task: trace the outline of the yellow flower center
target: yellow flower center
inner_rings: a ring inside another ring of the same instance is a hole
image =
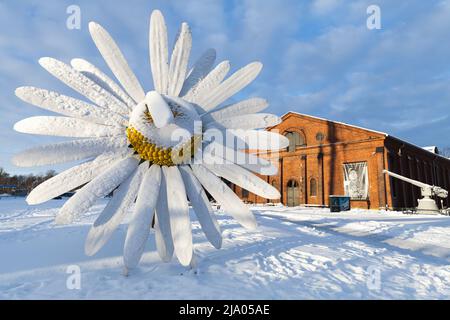
[[[166,148],[162,146],[158,146],[152,142],[136,129],[131,126],[126,129],[127,137],[132,147],[139,156],[142,159],[161,166],[172,166],[186,162],[193,157],[201,141],[201,136],[193,136],[190,141],[181,144],[175,148],[170,147]]]

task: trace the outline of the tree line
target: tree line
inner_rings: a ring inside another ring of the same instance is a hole
[[[7,172],[2,168],[0,166],[0,194],[23,195],[27,194],[34,188],[41,183],[51,178],[57,174],[55,170],[50,170],[43,174],[33,175],[35,174],[19,175],[12,175]]]

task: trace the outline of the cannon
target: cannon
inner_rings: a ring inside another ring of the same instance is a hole
[[[430,197],[437,197],[443,199],[448,198],[448,191],[440,187],[436,186],[429,185],[425,183],[411,179],[389,171],[387,170],[383,170],[384,173],[396,178],[414,185],[421,189],[421,194],[423,198],[418,199],[417,212],[420,213],[440,213],[438,206],[436,204],[435,200]]]

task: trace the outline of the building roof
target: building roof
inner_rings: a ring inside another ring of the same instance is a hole
[[[299,112],[289,111],[281,116],[281,118],[284,118],[290,114],[294,114],[302,116],[307,116],[305,117],[313,118],[318,120],[330,122],[343,125],[345,126],[352,127],[358,129],[367,131],[383,135],[387,137],[388,136],[390,136],[387,133],[371,129],[354,125],[349,124],[342,122],[336,121],[318,117],[300,113]]]

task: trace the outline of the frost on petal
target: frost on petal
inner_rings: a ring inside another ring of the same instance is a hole
[[[289,145],[289,141],[286,137],[275,132],[258,130],[248,130],[235,129],[231,129],[222,132],[225,134],[229,134],[233,135],[239,139],[237,143],[237,149],[247,149],[263,151],[278,150],[285,148]]]
[[[87,61],[83,59],[72,59],[71,62],[72,67],[79,71],[84,75],[115,96],[122,101],[128,106],[131,111],[136,104],[136,102],[114,81],[99,69]]]
[[[169,77],[168,51],[167,28],[163,16],[159,10],[153,10],[150,20],[149,45],[151,69],[155,90],[162,94],[167,94]]]
[[[79,72],[68,65],[62,62],[52,58],[45,57],[40,59],[39,62],[44,69],[64,83],[76,91],[83,95],[96,104],[101,107],[124,115],[128,114],[128,107],[113,95]]]
[[[175,166],[170,167],[162,167],[162,171],[166,182],[167,198],[171,200],[168,203],[168,213],[170,217],[170,226],[174,247],[175,253],[180,263],[185,266],[189,265],[192,259],[193,249],[191,227],[189,214],[189,210],[184,183],[178,168]]]
[[[134,172],[138,166],[139,160],[133,157],[129,157],[114,164],[101,174],[75,193],[64,205],[61,209],[55,220],[59,224],[64,224],[71,223],[75,219],[87,212],[92,205],[99,199],[107,195],[116,188]]]
[[[274,126],[281,123],[281,118],[273,114],[261,113],[256,114],[252,114],[236,115],[232,117],[225,118],[211,122],[206,125],[206,129],[211,128],[244,129],[242,130],[250,129],[260,129]]]
[[[211,70],[214,64],[216,57],[216,53],[215,49],[211,49],[206,50],[202,55],[195,63],[184,82],[181,92],[180,91],[179,96],[184,96],[187,92],[207,75]]]
[[[249,229],[255,229],[257,225],[255,218],[246,205],[241,200],[223,181],[210,171],[203,166],[198,164],[193,164],[191,167],[196,177],[204,187],[219,204],[223,207],[225,212],[230,215],[235,219],[243,226]]]
[[[128,93],[137,103],[144,99],[145,93],[138,80],[128,64],[125,58],[117,45],[108,32],[100,25],[94,22],[89,22],[89,28],[92,38],[105,61],[108,65],[115,76]]]
[[[203,101],[204,96],[213,90],[217,88],[222,81],[230,70],[230,65],[229,61],[223,61],[216,66],[209,74],[189,90],[183,98],[188,101],[199,105],[199,110],[202,114],[208,110],[203,109],[201,104],[204,100]]]
[[[161,174],[161,180],[160,193],[157,202],[155,220],[155,238],[157,250],[159,255],[164,262],[168,262],[172,259],[174,248],[170,224],[170,215],[169,217],[167,186],[165,176]]]
[[[146,171],[139,189],[135,207],[133,215],[128,225],[124,249],[124,264],[129,269],[135,268],[138,264],[144,251],[145,245],[148,239],[154,212],[159,194],[161,179],[161,170],[159,166],[154,164]]]
[[[113,196],[92,226],[86,239],[85,246],[85,253],[89,256],[96,254],[107,242],[122,221],[131,206],[135,201],[143,176],[148,168],[148,162],[145,162],[140,165],[136,171],[132,174],[113,192]]]
[[[44,116],[37,116],[24,119],[18,122],[14,126],[14,130],[24,133],[33,134],[54,136],[86,138],[103,137],[109,137],[123,135],[124,131],[122,128],[102,125],[93,123],[80,119],[66,117]]]
[[[206,158],[210,156],[217,157],[221,158],[215,163],[223,163],[223,159],[239,165],[253,172],[263,175],[276,175],[278,171],[278,167],[274,166],[269,160],[259,157],[249,152],[242,152],[231,147],[225,146],[215,141],[206,146],[203,150],[203,157]]]
[[[114,112],[85,102],[71,97],[65,96],[55,92],[33,87],[20,87],[16,89],[15,93],[17,97],[26,102],[41,108],[64,115],[85,120],[96,123],[115,126],[125,126],[129,123],[126,118]]]
[[[176,97],[178,96],[182,88],[184,82],[186,78],[187,69],[188,65],[189,57],[192,45],[192,37],[190,29],[187,23],[182,23],[179,33],[176,40],[174,48],[172,54],[169,69],[169,75],[168,94]]]
[[[201,97],[198,103],[205,111],[213,110],[215,108],[230,97],[237,93],[244,88],[254,80],[260,72],[262,68],[262,64],[259,62],[253,62],[239,70],[232,75],[223,82],[218,86],[206,94]]]
[[[205,191],[193,173],[189,166],[181,166],[180,169],[186,189],[188,197],[196,215],[197,216],[203,231],[210,242],[215,248],[220,249],[222,242],[222,238],[220,228],[215,216],[212,208]]]
[[[49,165],[85,159],[105,153],[117,151],[120,151],[127,148],[128,143],[126,137],[121,138],[100,138],[76,140],[34,147],[17,154],[13,157],[12,161],[16,166],[25,167],[29,167],[45,165]]]
[[[208,164],[206,160],[203,165],[211,171],[217,175],[224,178],[232,183],[237,185],[251,192],[264,198],[271,199],[279,199],[280,195],[279,191],[265,181],[249,171],[233,163],[223,159],[222,163],[216,163]]]
[[[84,163],[71,168],[47,180],[39,185],[31,191],[26,200],[29,205],[34,205],[43,203],[67,192],[71,191],[80,186],[87,183],[102,173],[113,164],[125,156],[126,155],[118,153],[113,155],[109,154],[102,155],[96,158],[95,160]]]
[[[218,121],[227,118],[240,115],[245,115],[257,113],[267,108],[268,104],[267,100],[260,98],[250,98],[224,107],[216,111],[202,115],[202,119],[204,123],[208,123],[212,121]]]

